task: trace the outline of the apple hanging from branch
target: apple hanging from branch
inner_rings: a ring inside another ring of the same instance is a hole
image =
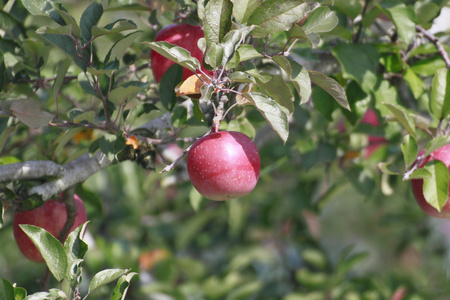
[[[251,139],[243,133],[230,131],[218,131],[205,136],[196,141],[191,147],[188,153],[187,160],[187,167],[190,180],[197,191],[207,199],[222,201],[243,196],[251,192],[254,188],[259,178],[260,168],[260,159],[258,151],[255,145]]]
[[[19,248],[23,255],[32,261],[39,262],[44,262],[43,258],[36,247],[30,239],[19,226],[21,224],[25,224],[34,225],[43,228],[57,238],[63,227],[67,219],[66,206],[62,199],[54,200],[47,200],[42,206],[32,210],[26,210],[22,212],[18,212],[14,215],[13,226],[13,231],[15,240]],[[87,221],[87,216],[85,207],[83,202],[79,196],[75,194],[74,199],[77,210],[77,214],[73,225],[70,230],[71,232]]]

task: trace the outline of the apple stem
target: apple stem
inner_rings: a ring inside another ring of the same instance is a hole
[[[67,218],[65,223],[58,236],[58,239],[63,245],[75,221],[77,214],[77,207],[76,207],[74,198],[75,186],[72,186],[63,192],[62,197],[62,199],[65,204],[66,208]]]
[[[218,132],[220,125],[221,121],[223,120],[224,112],[224,108],[225,104],[228,100],[228,98],[224,95],[222,95],[219,100],[219,103],[215,111],[215,116],[213,119],[213,132]]]

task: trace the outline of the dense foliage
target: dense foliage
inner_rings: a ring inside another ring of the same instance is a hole
[[[421,166],[426,157],[449,142],[450,87],[449,28],[436,22],[449,10],[447,0],[351,0],[308,1],[298,0],[172,0],[123,3],[119,0],[83,3],[59,2],[44,0],[0,1],[0,197],[2,204],[0,239],[0,299],[391,299],[447,299],[449,294],[450,221],[430,217],[419,208],[411,192],[409,179],[423,181],[424,199],[439,212],[449,197],[449,170],[437,159]],[[240,131],[253,139],[260,153],[261,169],[258,185],[248,195],[221,203],[204,199],[190,184],[183,156],[196,139],[216,130]],[[60,195],[69,208],[75,192],[84,201],[89,222],[71,233],[64,244],[41,228],[25,225],[21,227],[38,247],[46,263],[41,265],[24,259],[13,238],[12,222],[15,211],[30,210]],[[204,54],[203,61],[186,49],[154,38],[161,29],[173,23],[201,26],[205,35],[196,44]],[[157,53],[175,62],[157,81],[151,69],[159,67],[151,55]],[[195,74],[183,81],[183,68]]]

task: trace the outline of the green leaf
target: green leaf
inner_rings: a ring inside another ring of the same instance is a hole
[[[416,132],[413,119],[412,119],[410,115],[406,110],[405,108],[399,105],[387,103],[384,103],[384,104],[406,130],[408,133],[414,137],[416,137]]]
[[[107,269],[99,272],[94,275],[89,285],[88,294],[89,294],[94,290],[98,288],[116,280],[127,273],[128,273],[129,270],[125,269]]]
[[[341,44],[331,49],[332,53],[338,60],[341,66],[344,78],[356,80],[355,81],[360,85],[364,92],[369,93],[375,89],[379,81],[379,80],[376,74],[376,69],[379,63],[379,53],[371,45],[363,44]]]
[[[311,81],[323,89],[333,97],[337,102],[340,106],[350,111],[350,108],[345,91],[341,85],[335,80],[319,72],[315,71],[308,71]]]
[[[60,91],[65,79],[65,76],[71,63],[68,59],[64,59],[66,60],[59,61],[58,64],[57,74],[53,84],[52,91],[55,98],[57,100]]]
[[[415,73],[426,77],[435,75],[435,74],[439,69],[447,67],[446,66],[446,64],[442,57],[438,55],[433,55],[432,57],[419,60],[418,61],[411,64],[411,68]]]
[[[49,300],[49,299],[53,300],[55,298],[51,298],[51,294],[48,292],[36,292],[38,293],[34,293],[26,297],[25,300]]]
[[[336,27],[339,21],[337,16],[335,12],[330,10],[330,8],[326,6],[322,6],[312,11],[307,18],[306,22],[302,27],[306,34],[313,33],[329,32],[335,27]]]
[[[196,70],[202,69],[200,63],[195,57],[192,57],[189,51],[181,47],[171,44],[167,42],[159,41],[161,42],[143,42],[143,44],[149,47],[154,51],[182,66],[195,73],[195,69]]]
[[[120,60],[126,51],[135,40],[138,36],[142,34],[142,31],[137,31],[127,34],[116,42],[114,44],[109,51],[105,57],[104,62],[105,64],[109,62],[109,61]]]
[[[224,52],[223,45],[212,42],[207,50],[204,58],[206,63],[212,67],[213,68],[214,68],[221,65],[223,60],[223,56]]]
[[[233,10],[233,15],[236,20],[240,23],[243,24],[247,24],[248,19],[255,10],[258,6],[259,7],[264,0],[240,0],[238,1],[234,1]]]
[[[70,263],[77,259],[84,259],[86,253],[88,249],[88,245],[84,242],[82,238],[86,230],[87,222],[78,227],[69,234],[65,242],[64,247],[65,250]]]
[[[118,153],[126,146],[126,140],[122,133],[123,132],[119,132],[115,135],[109,134],[105,134],[98,140],[100,149],[103,153],[105,153],[110,161],[115,161],[116,155]]]
[[[403,77],[406,82],[411,90],[413,94],[414,98],[418,99],[425,91],[426,87],[425,83],[412,69],[408,67],[403,73]]]
[[[440,120],[447,117],[450,113],[450,73],[446,67],[441,69],[437,70],[432,82],[432,89],[431,94],[430,105],[431,111],[436,118]]]
[[[223,54],[222,65],[225,66],[232,57],[240,45],[245,39],[248,35],[255,27],[254,26],[250,26],[248,27],[243,27],[239,29],[228,32],[225,36],[222,42]]]
[[[11,283],[7,280],[6,279],[2,279],[1,281],[0,279],[0,299],[9,300],[15,300],[15,297],[14,288]]]
[[[424,27],[428,27],[427,25],[432,22],[433,19],[437,16],[438,16],[441,9],[437,4],[431,2],[425,3],[427,2],[418,2],[420,1],[416,2],[414,6],[415,14],[415,18],[416,24],[420,24]]]
[[[140,92],[144,90],[142,86],[128,84],[127,86],[126,84],[118,87],[112,90],[111,90],[109,95],[108,100],[117,105],[123,104],[125,104],[127,99],[128,101],[134,97]]]
[[[144,103],[140,104],[134,108],[133,109],[133,116],[136,118],[138,118],[145,114],[147,114],[153,111],[154,110],[160,110],[156,106],[150,103]]]
[[[101,17],[103,13],[103,8],[101,4],[97,2],[94,2],[86,8],[82,14],[80,21],[81,34],[82,38],[85,43],[89,41],[91,39],[92,35],[91,31],[93,27],[93,26],[98,25],[97,24]]]
[[[261,53],[260,53],[255,49],[253,45],[245,44],[241,44],[237,49],[237,51],[239,55],[239,62],[243,62],[252,59],[259,58],[263,57]]]
[[[404,172],[403,172],[395,166],[391,164],[383,162],[381,162],[377,164],[378,169],[383,173],[391,175],[403,175]]]
[[[78,39],[81,37],[81,30],[74,18],[68,13],[65,11],[61,9],[55,9],[62,19],[64,20],[65,24],[73,26],[71,31],[74,37]]]
[[[400,1],[392,0],[394,1],[387,1],[380,3],[378,7],[391,19],[397,30],[399,36],[405,44],[405,46],[409,45],[413,39],[416,33],[414,19],[415,21],[415,17],[414,8],[410,5],[406,5]]]
[[[260,87],[261,91],[263,91],[272,98],[276,100],[277,103],[283,107],[287,108],[291,114],[294,110],[294,100],[295,100],[294,96],[291,92],[288,85],[284,79],[281,75],[272,75],[270,81],[266,82],[261,81],[256,78],[258,86]]]
[[[418,153],[418,147],[415,138],[410,135],[406,135],[403,139],[403,143],[401,145],[401,151],[402,149],[405,165],[407,169],[413,164],[417,157]]]
[[[161,102],[168,111],[172,111],[176,103],[177,99],[175,88],[182,80],[183,74],[183,69],[180,65],[174,64],[168,68],[161,78],[159,90]]]
[[[272,33],[276,33],[282,31],[291,29],[293,25],[311,12],[315,8],[318,6],[318,2],[306,2],[302,0],[267,0],[260,4],[254,11],[248,20],[248,25],[255,25],[259,26],[251,33],[256,37],[262,38]]]
[[[136,25],[133,21],[124,19],[119,19],[103,27],[99,27],[96,25],[93,26],[91,30],[92,35],[95,37],[117,33],[124,31],[137,29]]]
[[[429,141],[428,143],[424,153],[425,157],[429,155],[436,150],[448,144],[450,144],[450,136],[438,136]]]
[[[69,55],[78,66],[83,70],[85,70],[87,66],[85,61],[78,56],[83,54],[77,54],[76,48],[74,42],[69,36],[65,35],[55,34],[50,34],[46,33],[41,36],[51,43],[58,47],[64,52]]]
[[[27,291],[23,288],[19,287],[14,287],[14,296],[15,296],[14,300],[21,300],[25,299],[27,295]]]
[[[3,130],[0,134],[0,154],[2,150],[8,139],[11,135],[14,130],[15,130],[16,126],[11,126],[3,129]]]
[[[120,277],[114,290],[111,300],[125,300],[126,295],[129,287],[130,286],[130,282],[135,275],[138,275],[138,273],[133,272],[127,274]]]
[[[301,65],[295,61],[289,60],[285,57],[280,55],[277,55],[272,58],[287,74],[289,78],[293,84],[296,90],[300,97],[300,105],[308,102],[312,92],[310,77],[308,71]]]
[[[50,0],[22,0],[22,2],[25,8],[33,15],[49,16],[50,17],[56,22],[61,25],[66,25],[64,21],[59,14],[55,9],[54,6],[58,6],[59,4],[54,2]]]
[[[359,0],[334,0],[334,6],[343,12],[347,15],[352,19],[354,19],[362,12],[362,8],[363,8]]]
[[[284,113],[275,100],[264,94],[256,92],[243,93],[243,96],[249,100],[261,113],[271,126],[274,130],[280,137],[285,144],[287,140],[289,135],[289,129],[287,116],[285,112]]]
[[[31,225],[21,224],[20,227],[28,236],[37,248],[41,254],[49,269],[53,275],[59,282],[66,278],[66,272],[68,265],[68,259],[63,246],[55,237],[43,229],[36,226]]]
[[[290,33],[290,37],[298,39],[299,44],[300,43],[308,43],[310,47],[315,48],[318,44],[320,41],[320,37],[318,37],[318,35],[314,33],[309,35],[304,31],[302,27],[298,26],[298,24],[295,24],[289,33]]]
[[[210,0],[205,7],[205,13],[203,21],[203,25],[204,33],[208,48],[213,43],[220,43],[223,39],[226,33],[230,31],[232,25],[231,18],[232,14],[233,4],[230,0]]]
[[[13,102],[10,109],[14,116],[20,121],[29,127],[33,129],[39,128],[47,125],[51,121],[54,119],[54,115],[48,112],[44,111],[39,101],[32,99],[18,99]]]
[[[444,163],[438,160],[434,160],[429,162],[422,168],[416,170],[411,174],[410,179],[423,179],[423,193],[426,200],[430,205],[440,212],[445,204],[447,200],[448,196],[448,190],[449,182],[450,178],[448,169]]]

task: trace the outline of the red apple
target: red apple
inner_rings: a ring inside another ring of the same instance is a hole
[[[13,226],[13,231],[16,243],[24,256],[33,261],[38,262],[44,262],[43,258],[33,243],[25,233],[19,226],[21,224],[25,224],[34,225],[43,228],[57,238],[67,219],[66,206],[61,200],[48,200],[41,206],[35,209],[27,211],[19,212],[14,215]],[[70,231],[71,232],[76,228],[87,221],[86,210],[82,200],[80,199],[78,195],[74,195],[74,198],[77,209],[77,215],[73,225]]]
[[[203,68],[203,52],[197,45],[198,39],[205,37],[201,27],[181,23],[183,24],[171,24],[161,29],[155,37],[154,41],[165,41],[171,44],[179,46],[189,51],[192,57],[194,57],[198,59],[202,66],[202,70],[208,74],[212,74],[212,72]],[[152,50],[150,55],[152,71],[156,82],[159,82],[168,68],[174,64],[174,62]],[[185,80],[194,73],[185,68],[183,70],[183,81]]]
[[[449,202],[450,194],[450,184],[449,187],[449,195],[445,204],[440,212],[437,210],[427,202],[423,194],[423,179],[411,179],[411,185],[413,193],[417,202],[424,212],[433,217],[442,218],[450,218],[450,200]],[[438,160],[442,161],[447,167],[450,171],[450,145],[446,145],[432,152],[432,154],[423,160],[418,167],[421,168],[429,161]],[[424,151],[421,151],[418,156],[423,155]]]
[[[244,134],[237,132],[219,131],[208,135],[195,141],[188,153],[187,160],[187,167],[189,176],[192,183],[198,192],[206,198],[213,200],[226,200],[239,197],[250,193],[254,188],[259,178],[260,168],[260,160],[258,151],[252,140]]]

